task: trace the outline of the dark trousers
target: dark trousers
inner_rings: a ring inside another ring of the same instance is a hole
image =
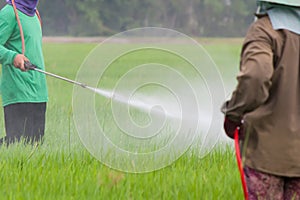
[[[246,180],[248,192],[248,199],[251,200],[263,199],[263,200],[267,199],[274,200],[300,200],[300,177],[286,177],[278,176],[262,172],[245,166],[244,169]]]
[[[19,103],[15,104],[12,104],[4,107],[5,127],[6,133],[6,137],[0,140],[0,144],[4,142],[7,143],[12,143],[16,141],[20,141],[20,139],[24,139],[25,142],[30,143],[36,142],[42,140],[44,135],[45,123],[46,103]]]

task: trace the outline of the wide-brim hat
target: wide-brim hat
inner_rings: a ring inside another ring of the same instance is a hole
[[[266,2],[280,4],[290,6],[296,7],[300,7],[300,0],[256,0],[259,2]]]

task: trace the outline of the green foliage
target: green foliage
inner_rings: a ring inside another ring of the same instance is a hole
[[[52,1],[41,0],[38,7],[44,22],[44,35],[59,35],[82,36],[105,36],[134,28],[148,26],[154,26],[175,29],[189,35],[214,37],[227,36],[243,36],[249,25],[253,19],[253,14],[255,11],[256,1],[244,0],[189,0],[185,1],[181,0],[80,0],[67,0],[63,1],[59,0],[50,0]],[[1,1],[0,6],[5,4],[4,0]]]
[[[49,151],[50,146],[30,147],[28,146],[16,145],[8,148],[1,148],[0,151],[1,158],[0,165],[1,172],[0,177],[1,181],[1,185],[0,189],[1,199],[11,199],[34,200],[42,199],[46,200],[55,199],[64,199],[68,200],[77,199],[185,199],[242,199],[242,189],[240,183],[239,176],[232,150],[228,148],[225,152],[215,151],[200,161],[195,155],[184,156],[175,163],[159,171],[143,174],[128,174],[110,169],[96,160],[86,151],[79,146],[73,148],[71,153],[65,149],[53,148]]]

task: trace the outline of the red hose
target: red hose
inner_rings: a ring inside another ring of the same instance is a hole
[[[243,164],[241,158],[240,148],[239,143],[239,131],[237,128],[235,131],[234,137],[236,153],[236,157],[239,171],[240,173],[241,179],[244,195],[245,200],[248,200],[248,195],[246,183],[245,177],[243,169]]]
[[[36,14],[40,22],[41,27],[42,25],[42,20],[39,12],[36,8]]]
[[[15,14],[19,28],[21,37],[22,45],[22,54],[25,55],[25,46],[24,35],[21,23],[19,17],[15,3],[15,2],[16,1],[12,0],[12,3]]]
[[[19,16],[17,10],[15,3],[15,0],[12,0],[12,4],[16,18],[20,32],[21,39],[22,43],[22,54],[25,55],[25,44],[24,35],[22,27]],[[37,9],[36,11],[36,14],[40,22],[40,23],[42,27],[42,21],[39,13]]]

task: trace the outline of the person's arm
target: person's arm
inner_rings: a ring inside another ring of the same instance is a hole
[[[222,109],[226,116],[226,118],[232,122],[237,122],[235,123],[239,125],[244,115],[245,114],[254,110],[264,103],[267,99],[269,95],[269,89],[272,83],[271,80],[273,73],[274,69],[273,64],[272,37],[266,30],[266,24],[270,26],[272,25],[266,22],[265,18],[263,22],[257,21],[248,31],[242,51],[241,56],[240,71],[237,77],[238,84],[235,90],[232,95],[231,99],[225,103]]]
[[[14,27],[10,26],[6,21],[1,18],[0,19],[0,62],[1,64],[5,63],[9,63],[13,64],[14,59],[18,53],[14,51],[8,49],[4,46],[7,41],[11,35],[13,31]]]
[[[10,63],[23,71],[25,71],[24,64],[25,61],[29,61],[28,60],[24,55],[18,53],[18,52],[11,50],[8,49],[4,46],[8,40],[11,36],[15,27],[8,24],[9,23],[5,20],[4,20],[2,16],[0,16],[0,62],[1,64],[6,63]]]

